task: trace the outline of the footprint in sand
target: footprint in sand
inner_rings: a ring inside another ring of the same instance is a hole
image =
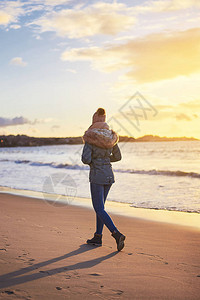
[[[30,253],[29,252],[25,252],[24,248],[22,251],[26,253],[21,253],[23,254],[19,255],[17,259],[22,261],[30,265],[33,265],[33,262],[36,260],[30,257],[28,257]]]
[[[5,290],[0,293],[1,294],[3,295],[4,294],[3,298],[4,296],[5,298],[5,294],[11,296],[9,295],[14,295],[15,297],[13,298],[18,299],[23,299],[30,300],[31,298],[31,297],[26,291],[19,289],[15,289],[17,290],[12,291],[14,290]],[[10,300],[10,297],[9,298]]]
[[[102,276],[104,274],[96,273],[92,273],[88,275],[95,276]]]
[[[18,258],[16,259],[22,262],[26,262],[26,260],[20,257],[21,258]]]
[[[6,290],[1,292],[3,294],[11,295],[16,293],[12,292],[14,291],[9,290]]]
[[[76,278],[80,278],[80,277],[79,273],[75,271],[74,274],[75,279]]]
[[[115,294],[120,295],[124,293],[124,291],[120,290],[112,290]]]
[[[51,227],[53,228],[49,230],[51,231],[59,234],[62,234],[62,231],[58,230],[60,229],[56,227]]]
[[[162,257],[158,255],[155,255],[142,252],[137,252],[137,254],[147,256],[150,260],[154,260],[162,263],[168,265],[168,262],[164,261]]]
[[[39,273],[43,273],[50,274],[50,272],[42,270],[40,270]]]
[[[35,259],[31,259],[31,257],[26,263],[31,266],[35,263],[32,263],[36,260]]]

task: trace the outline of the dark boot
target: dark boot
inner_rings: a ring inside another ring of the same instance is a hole
[[[98,246],[102,246],[102,234],[99,234],[95,233],[93,238],[92,239],[88,239],[87,242],[87,244]]]
[[[117,250],[120,251],[124,248],[124,244],[125,236],[118,231],[114,231],[111,235],[115,238],[117,245]]]

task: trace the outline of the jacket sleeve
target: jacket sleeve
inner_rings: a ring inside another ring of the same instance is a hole
[[[92,159],[92,145],[91,145],[86,142],[84,145],[82,153],[81,159],[84,164],[88,164],[89,165],[91,163]]]
[[[110,156],[110,161],[113,162],[120,161],[122,157],[121,154],[121,152],[117,144],[113,147],[113,148],[112,152]]]

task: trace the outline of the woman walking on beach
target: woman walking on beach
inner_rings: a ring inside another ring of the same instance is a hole
[[[124,247],[125,236],[119,232],[117,228],[108,214],[105,210],[104,205],[109,191],[113,183],[115,182],[111,162],[115,162],[121,160],[121,153],[117,144],[118,140],[117,134],[112,130],[110,130],[108,124],[105,122],[106,116],[104,108],[100,108],[94,113],[93,117],[92,124],[82,137],[85,142],[81,159],[84,164],[88,164],[90,167],[89,181],[93,207],[96,213],[96,231],[93,238],[87,240],[87,243],[93,245],[98,246],[102,246],[102,234],[104,223],[110,231],[112,236],[115,238],[118,251],[121,251]]]

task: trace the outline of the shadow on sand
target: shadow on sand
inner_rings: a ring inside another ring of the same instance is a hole
[[[16,271],[5,274],[0,276],[0,288],[4,288],[24,283],[43,278],[71,270],[84,269],[90,268],[101,263],[101,262],[106,260],[116,255],[119,251],[116,251],[104,256],[90,260],[89,260],[71,265],[67,265],[62,267],[39,271],[38,269],[40,268],[62,260],[91,250],[96,248],[89,245],[83,244],[77,249],[67,254],[48,260],[35,264],[25,268],[20,269]],[[37,270],[34,274],[25,274],[34,271]]]

